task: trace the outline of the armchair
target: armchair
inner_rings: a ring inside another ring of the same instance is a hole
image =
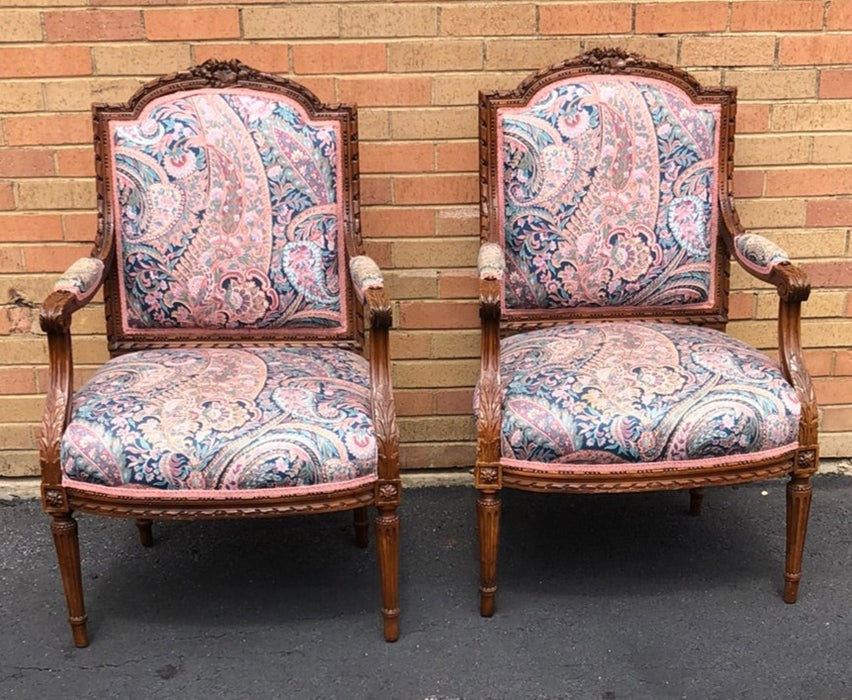
[[[480,94],[481,192],[480,310],[482,334],[481,369],[474,405],[479,429],[475,474],[480,552],[480,609],[483,616],[494,614],[502,487],[545,492],[608,493],[671,489],[690,490],[690,513],[698,515],[704,488],[788,476],[784,601],[796,602],[811,495],[811,476],[818,467],[817,409],[811,381],[803,363],[799,308],[810,292],[806,276],[777,245],[740,227],[731,193],[736,89],[704,87],[682,70],[618,50],[597,49],[528,77],[515,91]],[[730,256],[752,274],[776,287],[779,298],[779,363],[726,334]]]
[[[363,252],[360,233],[356,110],[351,106],[324,106],[307,89],[291,81],[255,71],[237,61],[208,63],[143,86],[126,104],[93,106],[98,200],[98,231],[91,256],[72,264],[44,303],[40,320],[49,340],[50,376],[40,444],[43,508],[50,516],[75,645],[88,645],[75,511],[136,519],[143,545],[152,545],[152,520],[268,517],[353,510],[356,543],[368,546],[367,506],[377,506],[376,530],[385,639],[398,639],[398,441],[387,346],[392,313],[379,268]],[[72,315],[90,300],[103,289],[110,359],[76,392],[72,392]],[[369,359],[365,358],[364,315],[369,319]]]

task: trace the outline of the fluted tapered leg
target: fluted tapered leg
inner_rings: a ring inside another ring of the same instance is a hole
[[[145,547],[151,547],[153,544],[152,521],[149,519],[137,519],[136,524],[139,533],[140,543]]]
[[[499,527],[501,507],[500,495],[496,492],[480,492],[477,504],[477,515],[480,550],[480,612],[482,616],[489,617],[493,615],[495,608],[496,580],[496,571],[499,537]]]
[[[66,599],[73,640],[76,647],[85,647],[89,644],[86,626],[87,618],[84,604],[77,524],[73,517],[69,515],[54,515],[51,527]]]
[[[354,519],[353,517],[356,545],[360,548],[367,548],[369,541],[369,524],[368,507],[365,506],[354,509]]]
[[[786,541],[786,557],[784,595],[785,603],[796,603],[801,574],[803,554],[812,495],[812,486],[810,476],[798,476],[794,475],[787,484],[786,498],[787,514]]]
[[[704,495],[704,488],[698,487],[689,490],[690,496],[689,514],[692,516],[700,516]]]
[[[376,521],[376,533],[377,553],[380,571],[382,603],[382,612],[384,620],[384,635],[387,642],[395,642],[399,636],[398,578],[399,562],[399,518],[396,507],[380,507]]]

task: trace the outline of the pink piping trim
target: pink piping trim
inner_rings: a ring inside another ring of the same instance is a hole
[[[714,308],[717,284],[716,275],[716,246],[712,244],[710,252],[710,279],[708,300],[700,303],[660,306],[643,305],[634,307],[624,305],[616,307],[610,306],[597,307],[586,305],[542,309],[508,308],[505,303],[505,285],[501,285],[501,311],[508,316],[515,315],[525,316],[532,312],[558,315],[562,313],[579,310],[599,309],[603,311],[613,308],[633,308],[644,311],[669,310],[676,308],[701,310]],[[625,75],[585,75],[580,78],[568,78],[545,86],[530,97],[526,105],[512,108],[507,107],[498,109],[496,116],[498,121],[497,138],[497,165],[498,173],[502,172],[504,147],[503,131],[499,127],[499,120],[502,114],[520,113],[528,109],[530,105],[541,92],[566,84],[583,81],[598,82],[615,80],[619,82],[632,82],[632,77]],[[696,108],[711,112],[716,116],[715,142],[716,162],[713,169],[715,189],[719,189],[720,125],[721,106],[717,104],[699,105],[692,101],[686,93],[681,90],[683,94]],[[497,186],[497,203],[499,215],[498,242],[505,250],[505,231],[503,214],[505,210],[504,191],[502,186]],[[678,90],[677,86],[667,81],[646,77],[643,82]],[[718,231],[718,207],[713,206],[711,214],[711,230],[715,235]]]
[[[244,335],[247,329],[222,328],[133,328],[128,326],[125,311],[127,306],[124,288],[122,238],[118,230],[119,222],[115,221],[116,268],[119,280],[118,289],[121,308],[121,321],[122,333],[127,336],[142,335],[172,335],[176,332],[192,337],[196,336],[209,338],[211,334],[222,335]],[[317,329],[309,328],[266,328],[257,330],[272,332],[277,336],[303,336],[307,333],[313,336],[348,336],[348,294],[340,292],[341,304],[338,327]],[[145,107],[135,120],[110,120],[109,125],[109,142],[107,146],[111,158],[116,128],[142,122],[159,104],[173,101],[187,95],[206,94],[222,94],[222,89],[206,88],[173,93],[154,100]],[[338,221],[338,278],[342,284],[346,279],[345,252],[345,235],[343,231],[343,179],[338,176],[336,184],[336,210]],[[335,120],[312,120],[300,104],[280,96],[280,100],[297,110],[307,123],[332,127],[339,145],[342,141],[340,123]],[[119,213],[118,191],[115,183],[116,173],[113,168],[112,179],[108,184],[112,191],[113,215]],[[232,88],[228,93],[254,96],[264,92],[243,88]]]
[[[656,472],[661,471],[680,471],[712,465],[723,465],[739,463],[754,462],[782,457],[795,451],[800,445],[796,442],[783,446],[757,452],[714,458],[669,461],[607,464],[581,463],[568,464],[554,463],[545,463],[505,458],[501,458],[500,464],[521,470],[538,473],[577,473],[602,474]]]
[[[370,475],[346,481],[294,487],[280,487],[261,489],[227,490],[205,489],[163,489],[143,486],[135,487],[111,487],[74,480],[63,474],[62,481],[63,487],[85,492],[114,497],[135,498],[141,497],[151,501],[164,500],[210,500],[235,501],[272,499],[283,496],[296,496],[310,494],[329,494],[356,489],[377,481],[377,475]]]

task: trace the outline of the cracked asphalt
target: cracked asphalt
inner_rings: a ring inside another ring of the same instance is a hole
[[[36,501],[15,499],[0,502],[0,698],[388,698],[392,699],[569,698],[612,700],[623,698],[852,698],[852,476],[823,475],[817,478],[799,604],[782,603],[784,483],[780,482],[708,490],[701,518],[688,517],[686,493],[591,496],[505,492],[497,614],[489,620],[478,616],[474,491],[466,486],[406,489],[402,511],[401,592],[402,636],[396,644],[382,642],[374,547],[361,551],[353,545],[349,513],[270,520],[155,524],[155,547],[142,549],[131,522],[82,515],[79,519],[91,644],[86,650],[72,647],[48,523]]]

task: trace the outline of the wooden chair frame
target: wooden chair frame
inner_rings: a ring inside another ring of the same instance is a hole
[[[310,91],[295,82],[253,70],[238,61],[210,61],[186,71],[167,76],[141,88],[125,105],[93,105],[97,175],[98,231],[91,256],[104,262],[104,272],[83,300],[68,291],[55,291],[48,296],[41,311],[41,326],[47,334],[49,353],[49,382],[40,443],[42,508],[52,517],[52,527],[75,646],[88,645],[75,511],[136,519],[143,546],[152,544],[151,520],[182,519],[254,518],[353,510],[357,545],[366,548],[368,537],[367,505],[377,506],[376,530],[385,639],[392,642],[398,638],[398,545],[400,489],[398,436],[391,382],[388,342],[392,320],[390,299],[382,286],[363,290],[363,298],[354,294],[348,268],[346,274],[349,315],[348,332],[331,341],[305,333],[295,337],[270,331],[211,334],[205,341],[179,333],[126,336],[118,319],[118,277],[116,268],[115,219],[109,188],[108,129],[109,121],[136,118],[147,104],[163,95],[184,90],[239,87],[265,91],[291,99],[303,107],[311,119],[330,119],[340,123],[342,158],[343,203],[346,250],[339,253],[349,258],[363,254],[360,230],[357,115],[354,107],[347,105],[328,106],[321,103]],[[60,441],[69,419],[73,392],[72,315],[90,301],[102,285],[104,294],[110,356],[143,349],[194,347],[320,344],[336,346],[358,352],[364,350],[364,313],[369,321],[369,366],[372,416],[378,445],[377,481],[329,494],[288,495],[253,499],[191,498],[177,490],[168,498],[147,501],[143,491],[136,498],[96,494],[75,488],[63,475],[60,459]]]
[[[704,487],[744,483],[789,475],[786,504],[787,514],[784,601],[795,602],[801,575],[802,556],[812,492],[811,477],[818,469],[817,406],[813,386],[804,364],[800,331],[801,303],[808,298],[810,286],[804,270],[785,261],[762,273],[744,265],[753,275],[775,287],[779,297],[778,345],[782,371],[802,402],[797,449],[772,459],[754,460],[745,455],[740,461],[677,471],[675,475],[645,462],[642,471],[587,474],[545,471],[533,477],[501,461],[502,392],[500,385],[500,344],[503,336],[556,323],[637,319],[700,324],[724,331],[727,319],[730,255],[743,262],[733,240],[744,232],[733,203],[732,188],[736,88],[705,88],[680,69],[617,49],[597,49],[534,74],[510,91],[479,93],[480,141],[481,243],[500,243],[501,213],[497,206],[497,190],[501,175],[497,170],[497,112],[499,108],[525,106],[542,87],[562,79],[594,74],[627,74],[667,81],[683,90],[698,104],[717,104],[721,106],[718,199],[719,216],[717,296],[711,309],[700,312],[643,313],[628,307],[612,307],[595,310],[566,310],[558,314],[549,309],[547,316],[533,310],[526,314],[513,313],[511,320],[501,316],[502,281],[480,274],[481,357],[475,486],[478,491],[477,512],[480,552],[480,614],[490,616],[495,611],[496,571],[501,505],[500,492],[503,487],[542,492],[606,493],[688,489],[691,495],[690,513],[698,515]]]

